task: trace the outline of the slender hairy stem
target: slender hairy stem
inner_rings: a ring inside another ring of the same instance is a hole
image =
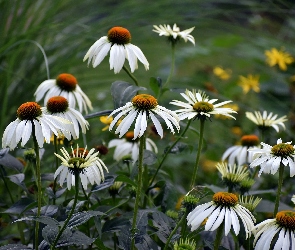
[[[164,85],[163,84],[163,88],[168,86],[169,83],[173,75],[175,66],[175,43],[172,43],[171,60],[171,66],[169,75]]]
[[[214,244],[214,250],[218,250],[219,247],[221,243],[223,235],[223,233],[224,221],[218,228],[216,232],[216,236]]]
[[[185,237],[185,233],[187,228],[187,224],[186,220],[184,220],[183,223],[181,230],[181,237],[184,238]],[[188,213],[188,209],[186,209],[184,215],[185,218],[186,218],[189,212]]]
[[[277,194],[275,202],[274,214],[273,215],[275,219],[276,214],[277,214],[280,201],[281,190],[283,182],[284,165],[282,163],[279,168],[279,174],[278,185]]]
[[[134,250],[135,248],[135,236],[134,238],[137,229],[136,228],[136,224],[138,209],[140,201],[141,195],[142,184],[143,170],[143,155],[145,144],[145,132],[140,139],[139,151],[138,166],[138,178],[136,194],[135,202],[134,207],[134,211],[132,225],[132,231],[131,231],[133,235],[132,236],[131,249]]]
[[[181,225],[185,219],[186,218],[186,214],[185,212],[173,230],[170,234],[165,245],[164,250],[167,250],[169,246],[169,244],[173,236],[176,232],[177,230]]]
[[[57,178],[54,179],[53,188],[52,187],[54,195],[53,200],[53,205],[55,205],[56,197],[55,199],[56,188]],[[58,154],[58,144],[57,146],[58,141],[56,136],[54,133],[53,137],[54,135],[54,149],[56,154]],[[58,159],[59,158],[55,157],[55,172],[57,169],[59,164],[58,163]]]
[[[36,168],[37,186],[37,206],[38,204],[37,213],[37,217],[39,217],[41,213],[41,206],[42,194],[41,175],[40,158],[39,151],[39,147],[35,134],[35,128],[36,127],[32,126],[32,131],[34,144],[34,148],[36,156]],[[36,221],[35,232],[35,249],[38,250],[38,241],[39,227],[39,223],[40,222]]]
[[[60,230],[51,248],[51,250],[54,250],[58,242],[58,241],[62,235],[62,234],[66,228],[75,210],[76,205],[77,203],[79,191],[79,174],[76,170],[75,172],[75,191],[74,202],[70,212],[66,220],[63,225],[63,226]]]
[[[174,143],[167,149],[157,169],[154,175],[149,184],[149,186],[151,186],[155,179],[157,175],[157,174],[162,166],[166,158],[170,152],[171,150],[179,141],[185,134],[189,127],[192,120],[189,120],[184,130]]]
[[[136,86],[139,86],[139,84],[137,80],[133,74],[124,66],[126,65],[123,65],[123,69],[134,82]]]
[[[200,127],[199,140],[198,149],[197,153],[196,160],[193,172],[191,183],[190,187],[193,188],[195,184],[197,174],[199,163],[199,161],[201,153],[203,140],[204,128],[205,121],[204,119],[200,119]]]

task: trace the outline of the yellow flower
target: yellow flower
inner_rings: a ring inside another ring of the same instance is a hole
[[[102,116],[101,115],[100,120],[103,124],[107,124],[106,125],[102,130],[103,131],[109,130],[108,129],[110,125],[113,120],[113,117],[109,117],[108,119],[108,116]],[[117,123],[116,125],[118,126],[120,124],[121,120],[121,118]]]
[[[64,143],[65,136],[59,133],[59,134],[56,139],[58,145],[63,145]],[[50,143],[51,141],[54,145],[54,136],[56,135],[53,134],[50,139]]]
[[[222,80],[228,80],[231,76],[232,71],[229,69],[224,70],[224,69],[218,66],[216,66],[213,70],[214,75],[221,79]]]
[[[265,51],[266,61],[267,64],[272,67],[276,65],[277,64],[281,70],[287,71],[287,64],[292,64],[290,63],[294,62],[294,58],[288,53],[283,51],[282,48],[279,52],[276,48],[272,48],[271,50],[267,50]]]
[[[251,89],[256,92],[260,92],[259,81],[259,76],[257,75],[248,74],[248,76],[247,77],[241,76],[239,76],[239,80],[238,85],[242,87],[245,94],[247,94]]]

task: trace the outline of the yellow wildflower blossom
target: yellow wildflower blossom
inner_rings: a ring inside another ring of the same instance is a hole
[[[218,66],[216,66],[213,70],[214,75],[221,79],[222,80],[227,80],[231,77],[232,71],[229,69],[225,69],[225,70],[222,68]]]
[[[110,125],[113,120],[113,117],[109,117],[108,119],[108,116],[100,116],[100,120],[103,124],[107,125],[101,130],[104,131],[108,130],[108,129]],[[117,123],[116,125],[118,126],[120,124],[121,120],[121,118]]]
[[[288,53],[283,51],[282,48],[279,52],[276,48],[272,48],[271,50],[267,50],[265,51],[266,61],[267,64],[272,67],[276,65],[277,64],[281,70],[286,71],[287,69],[287,64],[290,64],[294,62],[294,58]]]
[[[239,80],[238,85],[242,87],[243,89],[243,91],[246,95],[251,89],[255,92],[260,92],[259,81],[259,76],[257,75],[248,74],[248,76],[247,77],[241,76],[239,76]]]

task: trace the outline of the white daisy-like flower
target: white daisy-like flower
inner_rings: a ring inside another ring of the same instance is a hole
[[[254,160],[250,165],[250,167],[261,166],[258,176],[260,176],[262,172],[266,173],[270,173],[274,175],[279,169],[281,162],[285,166],[289,165],[290,169],[290,177],[293,177],[295,174],[295,153],[294,146],[290,144],[293,142],[283,143],[281,139],[278,139],[276,145],[272,146],[262,142],[260,144],[264,147],[260,149],[259,148],[255,149],[248,149],[255,155],[253,156]]]
[[[189,34],[194,30],[195,27],[190,28],[182,31],[181,32],[179,28],[175,23],[171,29],[171,25],[167,25],[163,24],[165,25],[158,25],[160,26],[154,25],[153,24],[154,30],[152,30],[160,35],[158,36],[166,36],[173,44],[181,38],[184,39],[185,42],[189,41],[193,44],[195,45],[195,40],[193,36]]]
[[[42,108],[42,113],[60,117],[68,120],[72,122],[73,126],[71,126],[68,132],[71,134],[74,139],[78,139],[79,137],[80,127],[82,132],[82,133],[86,134],[86,129],[88,129],[89,125],[89,124],[84,118],[80,112],[72,108],[70,108],[67,99],[61,96],[54,96],[56,97],[51,97],[48,101],[46,107]]]
[[[281,211],[277,213],[276,218],[272,219],[268,219],[256,225],[252,230],[255,238],[253,243],[255,247],[254,250],[268,250],[272,249],[277,250],[291,250],[295,249],[295,211]]]
[[[133,140],[134,136],[134,131],[130,131],[125,134],[125,138],[121,139],[114,139],[109,142],[108,147],[110,148],[115,147],[113,158],[117,161],[121,161],[124,157],[129,156],[132,160],[134,164],[138,159],[139,151],[139,144],[140,144],[139,140]],[[146,138],[146,144],[145,149],[157,153],[158,151],[156,144],[149,138]]]
[[[147,123],[148,119],[151,119],[155,126],[157,132],[162,139],[163,135],[163,130],[161,125],[156,115],[157,115],[163,118],[167,126],[173,134],[174,132],[173,124],[179,132],[180,127],[179,124],[179,119],[176,113],[163,107],[158,104],[157,99],[150,95],[146,94],[140,94],[133,97],[132,100],[125,105],[113,111],[108,117],[116,115],[110,125],[109,130],[111,131],[117,122],[122,116],[126,115],[119,125],[115,131],[116,135],[119,133],[120,138],[128,131],[134,121],[135,121],[134,136],[134,140],[142,136],[147,128]]]
[[[291,201],[295,204],[295,195],[292,195]]]
[[[86,189],[89,182],[92,186],[95,182],[98,186],[104,179],[104,175],[103,168],[107,173],[108,170],[104,163],[98,156],[99,152],[95,152],[95,149],[93,148],[89,151],[86,150],[86,148],[80,148],[77,144],[77,149],[72,149],[72,153],[71,155],[67,152],[65,148],[61,148],[62,156],[55,153],[56,156],[62,161],[61,165],[56,171],[54,175],[55,180],[59,174],[60,175],[59,180],[60,185],[62,186],[66,178],[67,180],[67,187],[70,191],[71,186],[75,186],[75,174],[79,174],[83,188]]]
[[[34,95],[36,96],[36,102],[40,101],[44,96],[44,107],[49,99],[54,96],[61,96],[65,97],[68,101],[70,108],[76,108],[76,104],[79,108],[79,110],[81,113],[84,109],[86,113],[88,113],[88,109],[93,110],[91,102],[87,96],[82,90],[78,84],[77,79],[71,74],[64,73],[59,75],[56,79],[51,79],[43,81],[38,87]]]
[[[256,146],[260,145],[259,144],[259,138],[255,135],[243,135],[241,139],[241,145],[237,145],[230,147],[226,150],[222,156],[222,161],[223,161],[227,160],[230,165],[234,165],[236,162],[239,166],[245,164],[250,164],[253,160],[253,152],[247,150],[250,148],[260,148]]]
[[[108,35],[102,37],[93,44],[88,51],[84,57],[83,61],[88,60],[88,66],[92,59],[92,66],[95,67],[99,65],[110,51],[110,57],[109,61],[110,65],[110,70],[114,69],[114,74],[119,73],[123,66],[126,58],[129,62],[129,65],[132,73],[138,68],[138,64],[137,59],[143,64],[146,70],[150,69],[149,68],[149,64],[146,58],[142,52],[140,48],[130,43],[131,41],[131,36],[130,32],[126,29],[122,27],[113,27],[108,31]]]
[[[184,108],[175,111],[178,115],[180,120],[196,118],[201,119],[205,119],[209,118],[213,115],[218,114],[230,117],[236,119],[229,113],[238,113],[230,108],[222,108],[220,107],[233,101],[225,101],[218,104],[213,104],[219,99],[213,99],[209,100],[208,96],[206,96],[203,92],[194,90],[192,91],[186,90],[185,93],[180,93],[188,103],[176,100],[174,100],[169,103]]]
[[[205,223],[205,231],[214,231],[220,226],[224,224],[224,232],[226,237],[230,231],[232,226],[235,235],[238,235],[240,231],[240,223],[239,219],[241,220],[244,226],[246,234],[246,238],[251,237],[251,231],[253,227],[256,220],[250,211],[244,207],[238,204],[238,198],[236,194],[225,192],[218,192],[213,195],[213,201],[197,206],[193,211],[188,214],[187,219],[187,224],[191,226],[191,231],[198,229],[201,225]]]
[[[259,128],[263,129],[267,129],[271,127],[273,127],[278,133],[279,131],[279,126],[283,127],[285,130],[285,127],[284,122],[287,121],[287,117],[285,116],[283,116],[277,119],[278,114],[273,115],[273,114],[271,111],[268,115],[266,110],[262,113],[258,111],[253,112],[255,113],[249,112],[247,112],[245,113],[247,118],[256,124]]]
[[[50,143],[50,138],[53,133],[57,136],[61,134],[65,135],[70,140],[70,136],[67,131],[72,126],[71,122],[63,118],[50,115],[43,113],[40,105],[35,102],[28,102],[23,104],[18,108],[17,113],[17,119],[9,124],[6,128],[3,135],[2,140],[2,148],[8,147],[12,150],[16,147],[19,142],[22,141],[21,144],[22,147],[27,143],[33,133],[35,137],[40,148],[42,148],[45,140],[46,143]]]

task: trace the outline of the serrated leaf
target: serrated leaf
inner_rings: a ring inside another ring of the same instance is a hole
[[[33,249],[29,247],[21,244],[10,244],[0,247],[0,250],[31,250]]]
[[[29,220],[30,221],[37,221],[46,225],[52,226],[53,227],[58,226],[61,224],[58,221],[53,218],[46,216],[42,216],[38,217],[34,216],[29,216],[31,217],[25,217],[14,221],[14,222],[23,221]]]
[[[120,175],[116,177],[115,181],[120,181],[131,185],[135,187],[137,187],[137,184],[128,177],[124,175]]]
[[[58,209],[58,206],[54,205],[49,205],[41,207],[41,215],[46,216],[50,216],[50,217],[57,213]],[[33,208],[35,209],[32,209],[32,212],[35,214],[37,214],[37,208]]]
[[[162,81],[159,77],[155,78],[156,77],[151,77],[150,80],[149,85],[151,89],[154,93],[156,97],[159,96],[160,90],[161,92],[162,85]]]
[[[75,211],[76,212],[80,210],[85,204],[87,202],[85,199],[84,201],[80,201],[76,204]],[[72,200],[67,204],[66,209],[67,214],[71,209],[74,203],[74,200]]]
[[[134,86],[134,85],[127,82],[121,81],[116,81],[112,83],[111,88],[111,94],[113,98],[114,105],[114,109],[116,109],[123,106],[128,102],[130,102],[132,98],[136,95],[139,90],[145,90],[145,88],[141,87]]]
[[[96,245],[97,246],[99,250],[113,250],[111,248],[105,247],[103,242],[100,238],[96,238],[95,242],[94,240],[94,245]]]
[[[36,204],[37,204],[34,200],[26,197],[22,198],[11,206],[11,207],[4,211],[3,213],[16,214],[21,214],[31,206],[31,205]]]
[[[102,233],[106,233],[120,231],[124,227],[127,225],[131,225],[130,220],[128,218],[122,217],[116,217],[112,219],[105,222],[102,229]]]
[[[91,192],[94,192],[108,188],[114,184],[115,178],[118,176],[114,175],[107,175],[109,176],[105,176],[105,178],[104,182],[99,185],[95,185]]]
[[[144,150],[143,155],[143,164],[146,165],[152,165],[156,163],[157,159],[157,155],[153,152],[149,150]]]
[[[6,177],[9,178],[11,182],[15,183],[17,185],[23,189],[23,190],[27,192],[28,191],[26,185],[25,187],[25,183],[23,182],[25,178],[25,175],[23,173],[19,173],[21,174],[17,174],[8,176]]]
[[[0,150],[0,165],[4,166],[4,167],[12,169],[17,171],[18,172],[22,172],[24,167],[23,165],[19,160],[8,153],[9,151],[9,149],[7,148]]]
[[[54,195],[54,193],[51,187],[47,187],[45,191],[46,191],[47,194],[50,199],[56,199],[60,197],[67,189],[68,188],[63,188],[56,191]]]
[[[131,241],[132,237],[131,230],[131,222],[130,225],[126,225],[126,226],[122,228],[118,237],[119,247],[120,248],[124,250],[128,250],[131,249]],[[140,249],[139,247],[138,249]]]
[[[49,244],[44,240],[41,240],[43,241],[39,244],[38,249],[39,250],[49,250],[50,248]]]
[[[169,217],[163,213],[159,211],[154,211],[156,212],[152,213],[152,220],[153,224],[157,229],[156,233],[160,240],[165,244],[171,232],[174,228],[175,226],[175,222]]]
[[[85,223],[86,222],[91,218],[95,216],[101,215],[105,215],[105,214],[99,211],[89,211],[85,212],[79,212],[75,214],[73,214],[67,226],[68,227],[70,228],[78,226]]]

